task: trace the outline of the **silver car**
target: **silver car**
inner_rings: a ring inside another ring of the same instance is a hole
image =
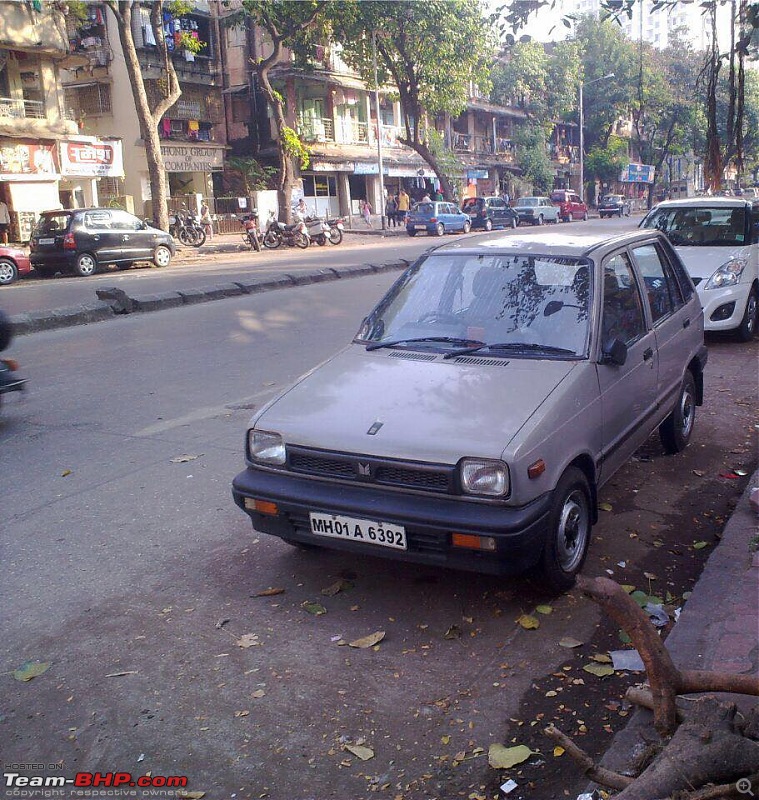
[[[536,225],[542,225],[548,222],[555,224],[559,222],[560,216],[560,208],[554,205],[548,197],[533,196],[529,197],[521,197],[515,202],[513,208],[519,218],[520,223],[530,223]]]
[[[254,528],[294,544],[340,548],[361,556],[373,555],[494,574],[516,573],[538,565],[547,584],[560,591],[571,586],[584,561],[597,513],[598,490],[658,426],[665,452],[682,451],[692,436],[697,405],[702,404],[704,368],[703,315],[692,281],[665,236],[654,230],[615,237],[493,234],[436,248],[407,269],[362,324],[352,342],[253,416],[246,438],[246,469],[233,480],[234,501],[251,517]]]

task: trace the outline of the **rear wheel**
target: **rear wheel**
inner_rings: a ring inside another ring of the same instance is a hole
[[[304,233],[296,232],[293,238],[294,244],[298,247],[302,249],[307,249],[310,241],[308,237]]]
[[[462,228],[462,232],[465,234],[469,233],[471,229],[471,222],[467,221],[465,221]]]
[[[417,235],[417,231],[413,229],[408,229],[407,227],[407,232],[409,236],[413,237]]]
[[[15,263],[9,259],[0,259],[0,285],[7,285],[14,282],[18,277],[18,271]]]
[[[327,244],[327,238],[325,234],[320,234],[314,239],[319,246],[326,246]]]
[[[484,223],[484,230],[488,232],[492,231],[493,227],[492,219],[488,218],[487,217]]]
[[[753,288],[749,295],[741,323],[737,329],[737,334],[740,341],[746,342],[751,341],[757,329],[757,324],[759,312],[759,299],[757,289]]]
[[[583,218],[582,216],[583,221],[587,221],[589,217],[588,218],[588,213],[586,210],[583,214]]]
[[[159,245],[154,252],[153,262],[155,266],[160,268],[169,266],[172,257],[170,249],[163,245]]]
[[[512,217],[511,222],[511,228],[515,230],[518,226],[519,222],[517,217]]]
[[[336,227],[331,227],[329,235],[329,242],[334,245],[337,245],[341,243],[343,238],[343,234],[341,230]]]
[[[590,485],[584,473],[576,467],[569,467],[562,476],[554,492],[549,527],[543,550],[541,566],[543,576],[551,588],[560,591],[564,591],[572,587],[585,559],[588,547],[592,522]]]
[[[445,228],[443,224],[444,223],[437,223],[435,230],[435,234],[440,237],[444,235],[445,233]]]
[[[77,257],[74,269],[75,273],[80,276],[85,277],[92,275],[97,271],[97,261],[93,255],[89,253],[80,253]]]
[[[264,237],[263,243],[266,248],[272,249],[276,249],[281,245],[282,241],[281,236],[277,233],[272,230],[267,232]]]
[[[177,237],[181,244],[188,246],[192,245],[194,241],[194,237],[191,230],[185,226],[179,228],[177,233]]]
[[[537,220],[536,223],[538,226],[542,226],[544,223],[544,218],[542,214],[540,215],[539,215]]]
[[[692,373],[687,371],[683,380],[680,392],[675,407],[671,413],[660,426],[659,431],[661,442],[667,454],[675,454],[685,449],[691,437],[695,421],[696,401],[695,381]]]

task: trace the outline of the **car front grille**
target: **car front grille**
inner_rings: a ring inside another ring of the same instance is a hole
[[[448,494],[455,493],[455,466],[410,462],[351,454],[326,452],[303,447],[289,446],[287,452],[287,467],[292,472],[327,478],[333,478],[371,485],[378,485]]]

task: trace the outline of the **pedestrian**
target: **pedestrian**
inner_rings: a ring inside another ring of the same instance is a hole
[[[213,240],[213,229],[210,209],[206,201],[204,199],[200,208],[200,224],[209,240]]]
[[[398,197],[398,201],[397,205],[398,209],[398,213],[397,218],[400,225],[405,224],[406,217],[408,213],[410,205],[410,198],[403,188],[401,188]]]
[[[305,221],[308,216],[308,208],[304,198],[302,196],[296,205],[295,210],[296,214],[300,217],[299,221]]]
[[[444,199],[443,193],[442,192],[439,188],[436,192],[434,197],[435,201],[443,201]]]
[[[0,200],[0,239],[3,244],[7,244],[9,240],[10,215],[7,204],[4,201]]]
[[[421,202],[431,202],[431,198],[429,192],[430,191],[425,191],[425,192],[420,201]]]
[[[361,209],[361,213],[368,227],[372,228],[373,226],[371,221],[372,207],[367,198],[362,203]]]
[[[388,222],[388,226],[397,227],[397,204],[394,196],[388,193],[388,196],[385,207],[385,212]]]

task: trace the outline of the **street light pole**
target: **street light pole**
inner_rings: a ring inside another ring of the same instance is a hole
[[[584,122],[583,91],[584,85],[590,85],[602,80],[610,79],[615,77],[614,72],[590,81],[586,84],[580,81],[579,86],[579,180],[580,178],[579,192],[580,200],[584,203]]]
[[[380,209],[381,225],[382,231],[386,230],[385,203],[382,145],[381,123],[380,110],[378,80],[377,53],[376,38],[376,31],[372,31],[373,59],[374,83],[374,91],[375,111],[377,123],[377,149],[381,208]]]

